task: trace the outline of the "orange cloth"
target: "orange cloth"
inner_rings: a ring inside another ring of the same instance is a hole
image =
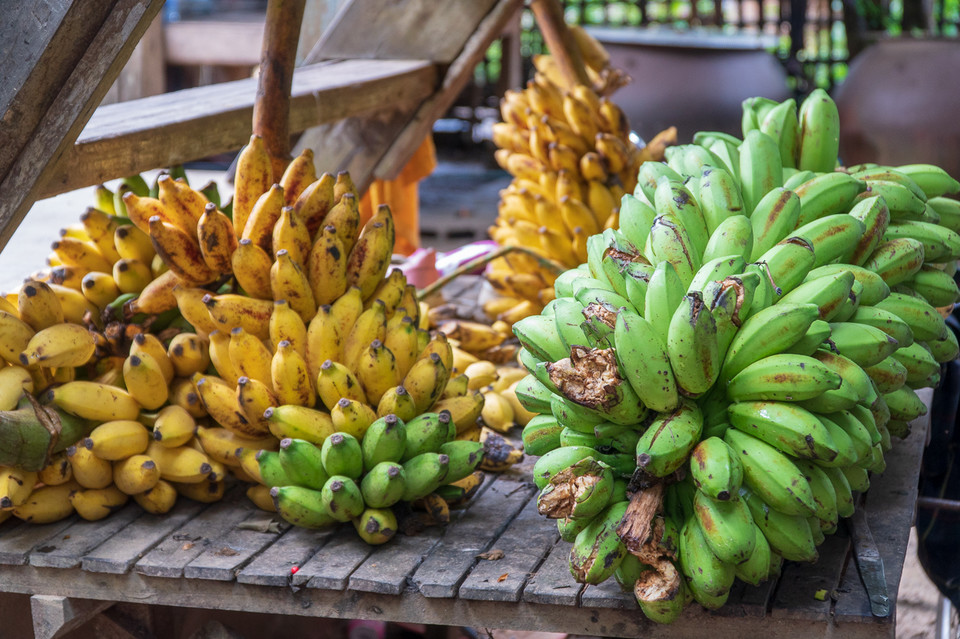
[[[394,219],[396,231],[395,253],[409,255],[419,247],[419,207],[418,186],[420,181],[431,174],[436,166],[436,154],[432,136],[428,136],[394,180],[375,180],[360,201],[361,223],[365,223],[380,204],[389,204]]]

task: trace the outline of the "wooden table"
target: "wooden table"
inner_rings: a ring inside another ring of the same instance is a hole
[[[184,500],[164,518],[146,514],[133,503],[99,523],[72,519],[39,527],[10,521],[0,526],[0,591],[34,594],[34,623],[44,622],[44,609],[56,610],[55,627],[67,604],[78,599],[349,619],[353,618],[620,637],[740,637],[771,630],[776,637],[842,636],[846,638],[894,636],[896,597],[915,508],[917,479],[928,420],[921,418],[906,441],[897,441],[884,474],[875,478],[866,503],[869,523],[884,562],[894,613],[883,620],[871,616],[867,597],[849,551],[849,538],[842,530],[826,539],[817,564],[786,564],[780,579],[754,588],[737,583],[726,607],[711,614],[694,604],[673,626],[648,623],[632,599],[611,580],[599,586],[581,586],[573,581],[566,566],[570,544],[558,540],[555,522],[537,515],[535,489],[523,469],[488,478],[478,494],[445,529],[429,528],[417,536],[400,536],[381,548],[366,546],[350,528],[321,532],[274,525],[267,530],[268,516],[252,507],[238,485],[222,502],[207,506]],[[479,559],[478,554],[497,549],[504,554],[500,560]],[[815,591],[835,591],[836,600],[816,601]],[[81,602],[69,609],[97,609],[97,602]]]

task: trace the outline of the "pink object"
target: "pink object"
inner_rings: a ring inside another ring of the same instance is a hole
[[[421,248],[416,250],[398,267],[406,276],[408,283],[412,284],[418,288],[424,288],[439,279],[440,275],[436,267],[436,251],[431,248],[425,249]]]
[[[481,241],[473,242],[448,252],[438,254],[436,261],[436,267],[439,272],[444,275],[473,260],[489,254],[499,248],[499,244],[491,240],[483,240]],[[481,274],[484,269],[478,269],[475,274]]]

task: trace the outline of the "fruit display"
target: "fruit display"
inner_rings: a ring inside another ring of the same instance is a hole
[[[857,505],[857,497],[885,467],[884,456],[927,409],[914,390],[939,384],[940,364],[958,357],[958,344],[943,317],[960,296],[953,278],[960,253],[960,204],[944,196],[959,191],[960,183],[932,165],[837,167],[839,120],[835,104],[819,89],[801,103],[750,99],[743,104],[743,140],[723,133],[699,132],[691,144],[667,148],[665,161],[640,165],[636,190],[622,198],[618,226],[588,237],[585,262],[556,278],[555,297],[540,313],[512,325],[522,345],[518,358],[530,373],[515,387],[520,403],[535,414],[522,431],[526,453],[540,456],[534,467],[540,514],[556,519],[561,537],[572,543],[569,568],[578,583],[597,584],[613,576],[652,621],[670,623],[693,601],[709,609],[722,607],[736,578],[754,585],[779,572],[782,561],[816,562],[818,546]]]
[[[460,501],[479,483],[474,473],[489,449],[493,466],[514,464],[522,453],[483,438],[478,423],[485,397],[460,378],[451,383],[453,347],[442,332],[428,332],[426,310],[400,270],[389,270],[395,232],[389,207],[383,206],[361,227],[357,193],[348,174],[316,176],[310,150],[293,160],[281,176],[275,176],[261,140],[255,135],[239,155],[233,201],[222,208],[215,190],[195,190],[184,180],[162,172],[152,190],[140,178],[128,180],[116,194],[98,188],[98,208],[91,208],[52,245],[51,268],[28,279],[17,293],[0,301],[1,409],[31,434],[30,446],[6,452],[0,485],[1,516],[46,523],[76,512],[86,519],[99,519],[124,504],[130,496],[152,513],[167,512],[179,496],[214,502],[223,495],[228,475],[250,483],[249,499],[294,524],[316,528],[350,520],[368,543],[384,543],[398,530],[392,506],[401,502],[436,506],[440,494]],[[52,447],[49,424],[61,430]]]
[[[496,224],[490,228],[490,236],[502,245],[525,247],[569,269],[586,260],[586,239],[604,229],[617,226],[617,210],[622,195],[635,189],[638,167],[646,160],[662,160],[664,147],[676,142],[676,129],[667,129],[640,149],[630,138],[630,127],[622,110],[602,92],[616,89],[619,82],[603,83],[596,74],[612,77],[604,47],[581,29],[575,29],[577,41],[597,84],[596,88],[578,84],[568,84],[551,55],[535,56],[536,73],[523,91],[508,90],[501,102],[502,121],[493,126],[496,161],[514,177],[501,196]],[[489,264],[487,279],[503,295],[486,306],[489,317],[510,323],[539,311],[553,296],[553,283],[557,274],[527,254],[510,254]]]

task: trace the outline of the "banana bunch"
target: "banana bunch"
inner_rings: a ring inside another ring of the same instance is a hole
[[[512,325],[522,346],[518,357],[529,373],[514,389],[520,403],[534,415],[523,429],[524,450],[539,457],[533,469],[541,515],[557,519],[561,537],[571,542],[570,569],[576,581],[595,585],[613,576],[652,620],[669,624],[693,601],[709,609],[722,606],[736,577],[753,585],[779,572],[782,561],[816,561],[818,544],[854,511],[855,493],[869,489],[870,473],[882,473],[893,439],[909,435],[909,422],[927,411],[914,390],[939,384],[940,364],[958,357],[959,348],[941,313],[960,299],[954,279],[960,244],[953,216],[960,183],[932,165],[836,167],[838,120],[833,102],[819,90],[801,104],[745,101],[743,141],[721,133],[698,132],[693,144],[669,148],[665,162],[641,165],[635,192],[622,198],[618,225],[588,238],[585,262],[555,279],[555,297],[540,313]]]
[[[586,260],[586,239],[604,229],[617,226],[617,206],[623,194],[634,190],[638,167],[646,160],[661,160],[664,147],[677,141],[675,128],[662,132],[642,150],[631,141],[627,118],[615,103],[584,85],[567,85],[549,54],[535,57],[536,74],[523,91],[507,91],[500,105],[503,121],[494,125],[493,140],[498,149],[494,158],[514,179],[501,193],[497,222],[488,232],[500,245],[525,247],[568,268]],[[511,254],[489,264],[487,278],[504,297],[490,301],[485,309],[489,316],[510,323],[539,311],[552,298],[555,275],[529,255]],[[608,67],[609,58],[597,42],[581,31],[578,41],[598,69]]]
[[[448,411],[423,413],[405,422],[392,413],[374,420],[360,438],[344,431],[333,432],[319,444],[309,440],[287,437],[281,440],[277,451],[261,450],[252,457],[250,472],[269,492],[273,508],[284,519],[299,527],[322,528],[351,521],[362,539],[371,544],[381,544],[390,540],[399,528],[397,518],[391,507],[402,501],[423,506],[439,524],[449,520],[449,502],[458,503],[476,490],[481,476],[474,473],[484,457],[484,444],[468,439],[458,439],[455,425]]]

